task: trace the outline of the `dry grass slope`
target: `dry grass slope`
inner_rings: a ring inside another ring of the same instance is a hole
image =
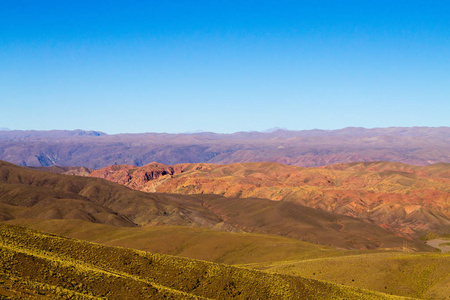
[[[299,277],[274,274],[164,255],[154,254],[135,250],[104,246],[42,233],[14,226],[0,225],[0,251],[2,289],[0,291],[6,297],[20,297],[82,299],[160,299],[200,299],[204,298],[219,299],[401,299],[398,297],[391,297],[381,293],[372,292]]]
[[[266,270],[266,271],[329,281],[349,286],[357,287],[399,295],[434,300],[450,298],[450,254],[440,254],[384,253],[366,254],[314,259],[310,259],[299,261],[264,263],[247,265],[247,267]]]
[[[340,250],[330,247],[303,242],[298,240],[271,235],[267,235],[247,233],[234,233],[224,232],[202,228],[196,228],[179,226],[120,227],[77,220],[42,220],[24,219],[8,221],[8,224],[24,226],[37,230],[112,246],[117,246],[136,249],[155,253],[166,254],[220,263],[231,264],[266,263],[277,261],[297,260],[367,253],[372,253],[375,251],[347,250]]]

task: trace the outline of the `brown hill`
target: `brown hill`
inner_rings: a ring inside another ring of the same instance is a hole
[[[450,164],[438,164],[421,167],[389,162],[370,162],[333,165],[319,168],[304,168],[273,163],[250,163],[223,165],[205,164],[182,164],[171,166],[155,163],[140,167],[125,165],[107,167],[93,172],[90,176],[104,178],[140,191],[185,194],[215,194],[230,197],[254,197],[288,201],[341,214],[356,217],[403,234],[411,236],[422,236],[430,232],[441,234],[450,234]]]
[[[243,162],[260,162],[267,161],[309,167],[358,161],[391,161],[417,165],[426,165],[441,162],[450,163],[450,127],[413,127],[409,128],[347,128],[339,130],[315,130],[295,131],[279,130],[265,133],[259,132],[240,132],[232,134],[201,133],[195,134],[176,134],[154,133],[109,135],[93,131],[0,131],[0,159],[25,166],[82,166],[96,169],[115,164],[130,164],[140,166],[156,161],[166,164],[193,163],[214,163],[225,164]]]
[[[76,219],[119,226],[168,225],[198,226],[220,230],[264,233],[290,237],[311,242],[346,248],[370,249],[375,248],[401,248],[405,240],[380,227],[346,216],[287,202],[277,202],[261,199],[226,198],[218,195],[195,195],[153,194],[136,191],[102,179],[72,176],[36,171],[0,161],[0,216],[4,221],[16,219]],[[411,248],[419,250],[432,249],[421,242],[410,241]]]
[[[119,185],[99,179],[57,174],[32,170],[0,161],[0,194],[1,216],[2,220],[34,218],[51,219],[79,219],[94,222],[119,226],[158,225],[168,224],[175,225],[191,225],[202,224],[211,226],[220,222],[219,218],[194,202],[192,197],[150,194],[134,191]]]

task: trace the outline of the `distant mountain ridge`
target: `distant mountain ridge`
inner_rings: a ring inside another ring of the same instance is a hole
[[[79,129],[75,130],[52,130],[48,131],[30,130],[24,130],[26,131],[18,130],[11,130],[7,128],[1,128],[0,130],[5,132],[0,133],[0,138],[5,139],[9,139],[13,140],[29,138],[31,139],[36,138],[64,138],[76,136],[104,136],[108,134],[98,131],[87,131]]]
[[[427,165],[441,162],[450,163],[450,127],[398,127],[370,129],[351,127],[337,130],[314,130],[292,131],[280,129],[268,132],[238,132],[231,134],[222,134],[207,132],[184,134],[153,133],[108,135],[102,132],[77,130],[73,131],[56,130],[52,131],[0,131],[0,159],[24,166],[79,166],[96,169],[116,164],[125,164],[142,166],[154,161],[169,165],[184,163],[214,163],[223,164],[245,162],[261,162],[265,161],[307,167],[314,167],[340,163],[346,163],[359,161],[383,161],[400,162],[415,165]]]

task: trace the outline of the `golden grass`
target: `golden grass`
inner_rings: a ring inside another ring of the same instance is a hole
[[[257,269],[263,269],[270,272],[300,276],[328,281],[336,283],[399,295],[427,299],[447,299],[450,294],[450,254],[437,254],[421,253],[417,254],[407,253],[377,253],[375,254],[363,254],[357,255],[284,262],[275,262],[267,264],[250,264],[245,267]]]
[[[157,253],[173,255],[227,264],[239,264],[308,259],[324,257],[329,257],[373,252],[357,250],[341,250],[330,247],[308,243],[293,239],[269,235],[246,233],[234,233],[217,231],[208,229],[177,226],[153,226],[126,228],[88,222],[80,220],[46,220],[20,219],[5,222],[9,224],[18,225],[51,233],[108,245],[130,248]]]

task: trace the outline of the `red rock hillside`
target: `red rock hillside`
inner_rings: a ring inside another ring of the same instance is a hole
[[[365,162],[334,165],[316,168],[305,168],[274,163],[241,163],[225,165],[205,164],[180,164],[172,166],[154,163],[141,167],[127,165],[111,166],[92,172],[90,176],[102,178],[125,185],[133,189],[150,192],[189,194],[217,194],[229,197],[254,197],[265,198],[277,201],[290,201],[314,208],[321,208],[328,211],[355,217],[374,223],[397,233],[416,237],[425,235],[430,232],[441,234],[450,234],[450,164],[438,164],[421,167],[389,162]]]

